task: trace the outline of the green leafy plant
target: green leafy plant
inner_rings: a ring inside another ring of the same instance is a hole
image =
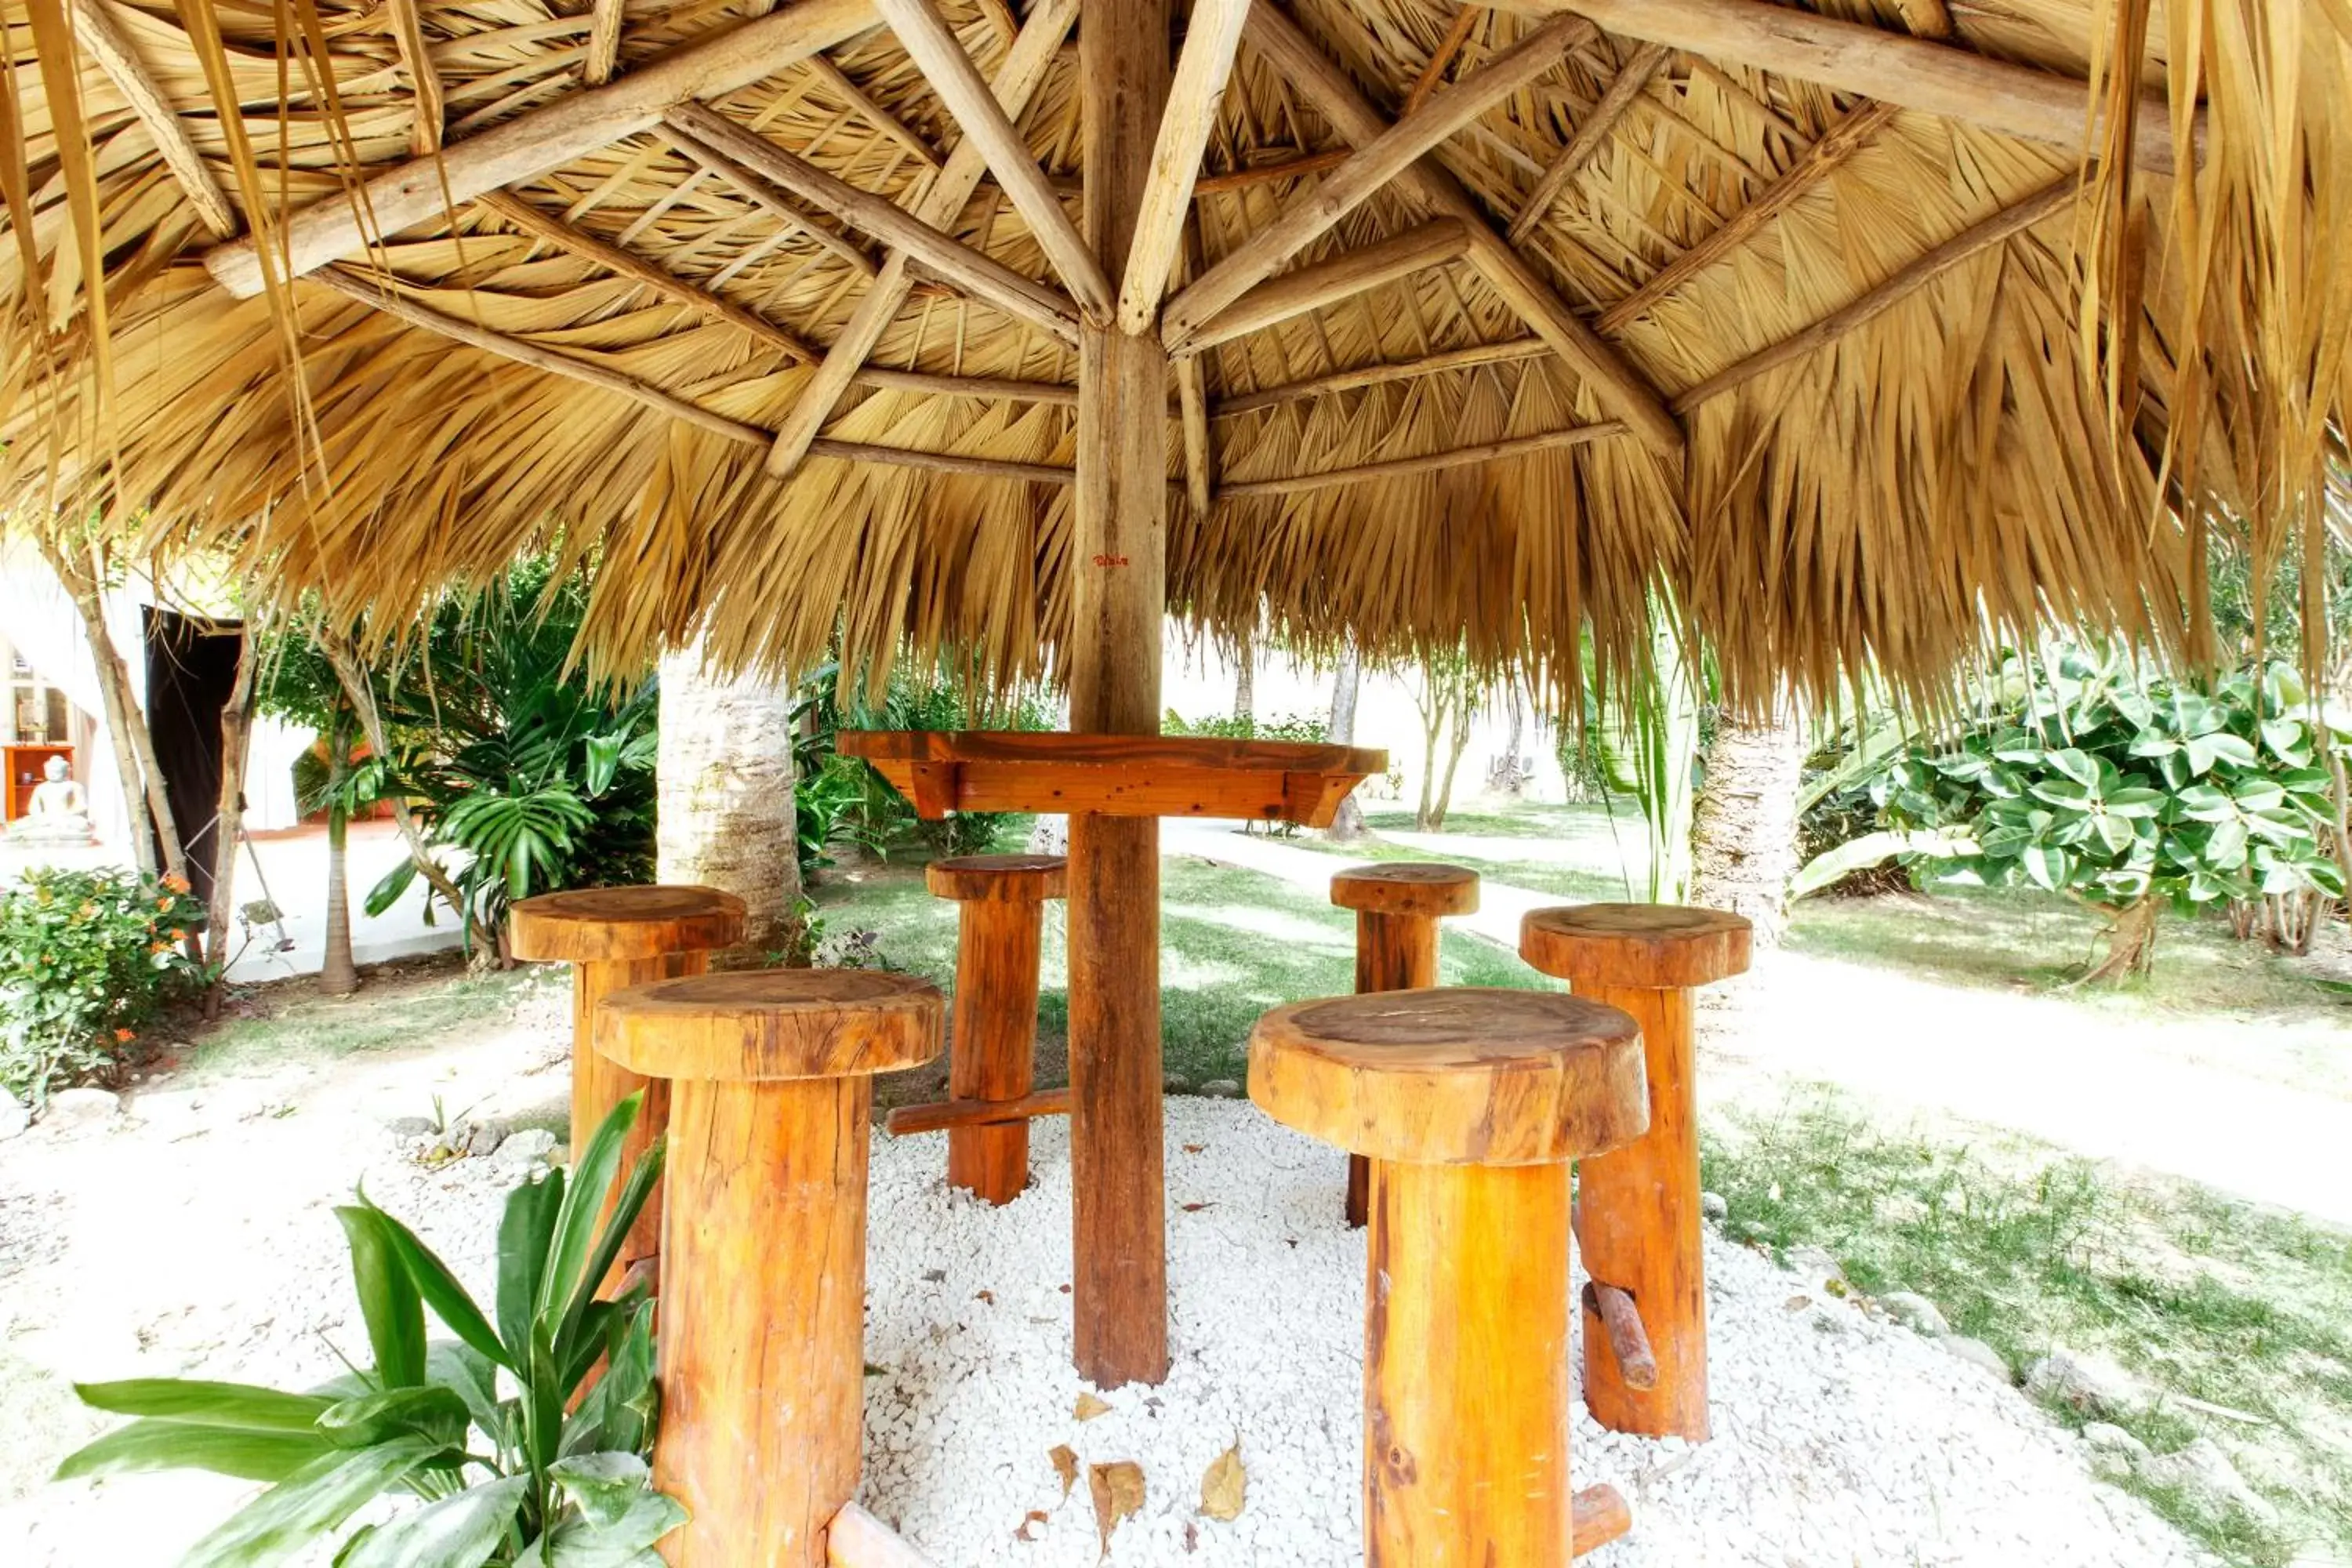
[[[197,988],[203,976],[180,944],[205,918],[184,880],[146,878],[127,869],[79,870],[34,868],[0,900],[0,1086],[39,1105],[55,1086],[113,1075],[145,1030],[173,1001]]]
[[[2074,898],[2101,911],[2110,922],[2109,951],[2083,978],[2105,980],[2145,971],[2152,961],[2158,916],[2167,904],[2184,908],[2297,893],[2340,899],[2346,884],[2335,854],[2329,749],[2343,751],[2345,736],[2315,718],[2300,679],[2284,664],[2235,673],[2206,686],[2182,680],[2144,680],[2125,655],[2101,659],[2068,647],[2038,666],[2012,657],[1955,745],[1939,750],[1914,745],[1893,756],[1867,784],[1884,826],[1817,858],[1799,877],[1801,891],[1895,855],[1935,861],[1968,882],[2029,885]]]
[[[425,1505],[344,1536],[333,1562],[341,1568],[549,1568],[652,1564],[651,1545],[686,1520],[685,1509],[650,1486],[648,1463],[657,1417],[651,1302],[641,1282],[605,1300],[594,1295],[660,1174],[660,1144],[639,1160],[601,1228],[596,1217],[618,1180],[623,1139],[640,1110],[637,1096],[619,1104],[589,1142],[569,1184],[560,1169],[513,1191],[500,1227],[494,1319],[407,1226],[365,1200],[339,1209],[369,1342],[370,1363],[308,1393],[178,1378],[77,1385],[87,1405],[135,1418],[65,1458],[58,1479],[191,1468],[270,1484],[269,1489],[193,1547],[183,1568],[252,1568],[283,1562],[341,1530],[378,1496],[409,1493]],[[426,1341],[426,1307],[456,1339]]]

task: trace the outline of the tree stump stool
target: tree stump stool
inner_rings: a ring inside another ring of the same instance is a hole
[[[1067,1089],[1033,1094],[1044,901],[1065,898],[1066,861],[1060,856],[1015,854],[934,860],[925,869],[930,893],[959,903],[959,943],[950,1050],[948,1101],[894,1109],[887,1121],[893,1135],[947,1129],[949,1132],[948,1182],[994,1205],[1012,1202],[1029,1184],[1029,1118],[1069,1111]]]
[[[620,1100],[642,1089],[646,1097],[621,1153],[624,1175],[665,1131],[668,1115],[668,1087],[629,1071],[593,1050],[593,1026],[597,1002],[614,991],[657,980],[704,973],[711,952],[740,942],[747,912],[742,899],[716,889],[688,884],[580,889],[544,895],[515,902],[509,909],[509,940],[516,957],[571,963],[573,973],[573,1031],[569,1146],[577,1153]],[[609,1289],[631,1270],[658,1256],[661,1200],[658,1187],[649,1199],[604,1286]]]
[[[1474,913],[1478,906],[1478,874],[1466,868],[1437,863],[1390,862],[1337,873],[1331,880],[1330,902],[1357,912],[1355,990],[1359,993],[1433,987],[1439,984],[1439,921],[1443,916]],[[1352,1229],[1364,1226],[1369,1212],[1370,1161],[1353,1153],[1349,1155],[1345,1221]]]
[[[1709,1435],[1700,1162],[1696,1109],[1691,988],[1745,971],[1749,960],[1750,922],[1731,913],[1673,906],[1600,903],[1531,910],[1523,919],[1519,952],[1533,968],[1569,982],[1575,994],[1622,1010],[1638,1021],[1643,1039],[1652,1121],[1644,1136],[1582,1166],[1576,1224],[1584,1266],[1595,1286],[1584,1303],[1584,1397],[1595,1419],[1612,1430],[1704,1441]],[[1631,1328],[1646,1340],[1647,1360],[1622,1353]]]
[[[922,1064],[940,1050],[944,1002],[934,986],[905,975],[867,971],[767,970],[662,981],[606,996],[596,1013],[596,1047],[631,1071],[672,1082],[658,1375],[663,1410],[653,1463],[655,1485],[685,1503],[693,1519],[658,1548],[676,1568],[823,1568],[827,1521],[853,1497],[860,1468],[864,1372],[862,1347],[871,1075]]]
[[[1572,1161],[1627,1142],[1647,1124],[1641,1048],[1635,1022],[1618,1010],[1559,994],[1458,987],[1294,1003],[1264,1015],[1248,1047],[1250,1097],[1277,1121],[1376,1162],[1368,1252],[1364,1479],[1369,1568],[1564,1568],[1572,1555],[1621,1535],[1631,1519],[1612,1488],[1571,1494],[1568,1206]]]

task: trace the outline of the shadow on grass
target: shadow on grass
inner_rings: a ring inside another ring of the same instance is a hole
[[[312,977],[276,983],[245,993],[218,1024],[191,1031],[194,1053],[184,1065],[192,1080],[258,1072],[297,1059],[325,1059],[425,1045],[446,1034],[502,1017],[536,987],[569,985],[563,966],[530,966],[477,975],[465,973],[462,958],[447,957],[364,970],[361,990],[347,998],[318,994]]]

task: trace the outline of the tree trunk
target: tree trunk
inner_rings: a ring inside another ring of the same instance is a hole
[[[1234,712],[1236,718],[1251,721],[1254,729],[1255,712],[1255,639],[1245,634],[1237,639],[1235,649],[1236,663]]]
[[[1707,752],[1704,783],[1693,822],[1694,872],[1690,900],[1696,905],[1746,916],[1753,924],[1756,947],[1777,947],[1787,924],[1787,888],[1798,867],[1798,794],[1806,749],[1806,731],[1791,707],[1783,705],[1765,725],[1723,722]]]
[[[1454,693],[1447,759],[1437,795],[1425,830],[1433,832],[1442,830],[1448,813],[1460,762],[1466,750],[1469,737],[1470,704],[1469,678],[1465,676]]]
[[[358,980],[353,954],[347,883],[348,812],[346,795],[351,771],[352,723],[347,709],[338,707],[326,739],[329,751],[328,863],[324,941],[319,988],[327,995],[350,995],[358,989]]]
[[[1352,745],[1360,683],[1360,661],[1355,646],[1351,641],[1341,644],[1334,673],[1333,690],[1326,739],[1333,744]],[[1366,829],[1360,806],[1352,791],[1341,803],[1324,836],[1332,842],[1352,842],[1365,837]]]
[[[743,898],[749,910],[743,943],[719,962],[760,963],[793,945],[801,898],[793,788],[792,699],[789,686],[761,677],[726,679],[706,668],[700,639],[661,658],[657,775],[657,875],[662,882],[713,886]]]
[[[205,1018],[216,1018],[226,984],[225,974],[233,956],[228,950],[235,908],[234,881],[245,805],[243,786],[247,775],[251,729],[255,708],[258,651],[250,624],[241,634],[236,676],[221,717],[222,772],[211,847],[211,874],[204,961],[211,976],[203,1003]]]
[[[2127,977],[2147,973],[2152,966],[2161,901],[2150,895],[2125,907],[2092,906],[2109,920],[2107,952],[2101,961],[2070,984],[2078,985],[2118,982]]]

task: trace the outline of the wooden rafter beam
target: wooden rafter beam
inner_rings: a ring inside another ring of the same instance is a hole
[[[847,264],[869,280],[878,273],[876,262],[849,239],[824,226],[794,206],[761,175],[729,150],[714,144],[710,139],[689,131],[681,110],[667,115],[656,133],[666,143],[717,177],[719,181],[779,220],[788,232],[796,234]],[[729,123],[697,104],[690,109],[722,124]]]
[[[936,170],[942,166],[940,155],[918,134],[824,55],[812,55],[805,63],[811,72],[884,134],[913,154],[929,168]]]
[[[1943,242],[1853,300],[1801,330],[1713,375],[1675,397],[1675,409],[1684,413],[1774,369],[1808,355],[1864,324],[1958,265],[2045,220],[2071,209],[2084,189],[2080,175],[2070,173],[2032,195]]]
[[[1484,5],[1465,2],[1458,5],[1456,16],[1407,94],[1402,111],[1409,114],[1419,108],[1438,88],[1485,13]]]
[[[1171,362],[1171,375],[1177,385],[1185,468],[1187,500],[1196,522],[1205,523],[1213,512],[1216,492],[1214,447],[1202,362],[1198,356],[1184,356]]]
[[[1454,261],[1466,254],[1470,242],[1469,228],[1456,218],[1437,218],[1380,242],[1344,252],[1261,283],[1202,325],[1184,345],[1188,358],[1197,352],[1311,311],[1432,267]]]
[[[1076,227],[1017,129],[930,0],[872,0],[916,66],[983,158],[1081,310],[1097,320],[1108,321],[1115,308],[1114,292],[1100,263]]]
[[[1325,173],[1345,163],[1352,154],[1352,150],[1343,148],[1302,154],[1273,163],[1212,174],[1203,174],[1195,180],[1193,190],[1194,198],[1239,191],[1272,181],[1298,178],[1309,174]]]
[[[1626,434],[1626,426],[1614,420],[1444,451],[1282,478],[1224,483],[1220,493],[1230,500],[1283,495],[1369,480],[1402,478],[1575,447]]]
[[[1464,369],[1544,357],[1555,352],[1542,338],[1525,338],[1436,353],[1410,361],[1368,365],[1265,387],[1219,401],[1213,413],[1215,419],[1234,416],[1290,402]]]
[[[1185,42],[1173,71],[1166,108],[1158,129],[1149,174],[1118,298],[1118,320],[1122,331],[1138,335],[1150,329],[1181,251],[1195,183],[1249,8],[1250,0],[1198,0],[1192,10]]]
[[[105,0],[76,0],[72,10],[76,38],[126,101],[154,143],[165,165],[206,228],[218,237],[226,238],[237,233],[239,222],[221,185],[203,161],[176,110],[167,100],[125,36],[104,10]]]
[[[915,282],[907,253],[895,250],[886,257],[877,277],[824,355],[779,430],[766,463],[769,473],[787,478],[799,465],[824,423],[909,296]],[[1078,0],[1039,0],[1000,67],[993,90],[1004,112],[1017,117],[1040,85],[1077,15]],[[967,137],[951,151],[945,166],[914,205],[913,216],[935,228],[954,223],[987,170],[980,148]]]
[[[1068,468],[941,453],[820,437],[811,443],[808,456],[856,462],[880,463],[959,476],[1064,485],[1074,483],[1074,470]]]
[[[1451,135],[1557,66],[1573,37],[1583,30],[1575,18],[1562,17],[1537,29],[1455,85],[1432,97],[1423,107],[1385,128],[1310,192],[1295,198],[1272,223],[1261,228],[1170,301],[1162,315],[1162,338],[1171,352],[1182,351],[1202,325],[1276,271],[1343,217]]]
[[[1683,447],[1682,431],[1657,389],[1601,339],[1501,236],[1489,227],[1484,215],[1457,178],[1426,158],[1399,174],[1398,190],[1433,215],[1460,218],[1471,232],[1470,260],[1488,287],[1574,370],[1610,412],[1621,419],[1654,451],[1678,457]],[[1387,122],[1349,78],[1272,0],[1258,0],[1252,12],[1248,36],[1264,57],[1350,142],[1360,147],[1378,138]]]
[[[731,92],[868,28],[874,22],[872,0],[796,0],[782,10],[646,64],[602,87],[583,89],[378,174],[363,186],[371,224],[347,193],[336,193],[290,216],[280,231],[281,260],[298,277],[362,250],[372,236],[392,234],[445,215],[450,205],[541,175],[621,138],[651,129],[667,110],[688,100]],[[263,287],[261,263],[251,239],[215,246],[203,258],[215,279],[238,298],[253,298]]]
[[[586,56],[582,68],[583,79],[591,86],[600,85],[611,79],[616,70],[624,18],[624,0],[593,0]]]
[[[1599,321],[1603,331],[1618,332],[1692,279],[1729,256],[1816,188],[1832,173],[1874,139],[1897,112],[1894,105],[1872,100],[1841,118],[1782,174],[1724,223],[1662,268],[1639,289],[1604,311]]]
[[[1580,13],[1612,32],[1739,65],[1771,71],[2079,153],[2094,145],[2090,96],[2083,80],[2038,68],[2000,61],[1959,47],[1756,0],[1496,0],[1513,9],[1540,15]],[[2136,153],[2139,168],[2161,174],[2173,172],[2170,110],[2161,95],[2151,95],[2137,121]]]
[[[1627,58],[1599,101],[1545,171],[1508,232],[1508,238],[1517,245],[1550,213],[1561,195],[1606,142],[1621,121],[1632,110],[1651,81],[1666,64],[1670,52],[1661,45],[1643,44]]]
[[[442,144],[446,112],[444,89],[437,67],[431,56],[423,33],[419,0],[386,0],[386,18],[412,91],[411,152],[421,155],[429,154]]]
[[[1075,408],[1077,399],[1076,387],[1072,384],[945,374],[885,369],[869,365],[857,373],[856,383],[877,389],[924,395],[1043,404]]]
[[[761,344],[798,362],[814,361],[816,352],[793,333],[734,302],[692,284],[625,248],[580,228],[512,194],[501,192],[477,196],[474,203],[526,235],[648,288],[660,298],[740,330]]]
[[[889,200],[859,190],[774,143],[698,104],[682,106],[667,117],[669,127],[910,256],[933,273],[1000,309],[1075,342],[1077,310],[1067,298],[919,220]]]

